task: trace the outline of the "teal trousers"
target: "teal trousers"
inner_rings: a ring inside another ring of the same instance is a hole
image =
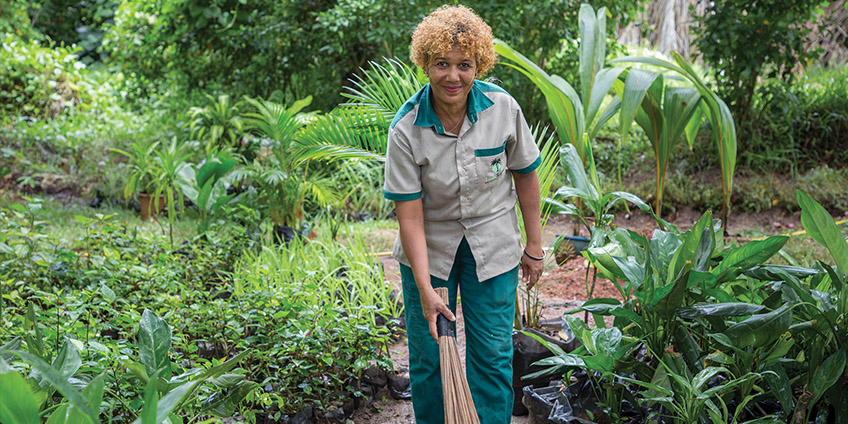
[[[484,281],[478,281],[476,274],[476,264],[467,241],[463,238],[457,251],[453,267],[447,281],[431,277],[432,287],[448,287],[450,301],[449,307],[455,314],[458,290],[460,294],[465,325],[466,347],[466,373],[470,389],[481,424],[510,424],[514,396],[512,386],[512,322],[515,310],[515,297],[518,280],[518,268]],[[417,424],[444,424],[444,406],[441,382],[438,343],[430,336],[428,323],[423,315],[419,294],[411,268],[401,264],[401,272],[409,346],[410,364],[409,369],[414,412]]]

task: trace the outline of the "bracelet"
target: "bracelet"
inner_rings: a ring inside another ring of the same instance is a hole
[[[545,256],[544,250],[542,257],[535,257],[531,255],[529,255],[525,248],[523,252],[524,254],[524,255],[531,259],[535,261],[542,261],[544,260],[546,255]]]

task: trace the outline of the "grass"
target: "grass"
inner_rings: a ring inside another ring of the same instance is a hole
[[[397,232],[398,226],[396,221],[391,218],[386,220],[378,220],[350,223],[343,225],[339,233],[339,239],[345,240],[356,236],[361,237],[365,246],[369,246],[374,253],[381,252],[391,251],[393,247]]]
[[[159,237],[168,238],[168,230],[167,215],[161,215],[155,220],[142,221],[139,213],[121,206],[105,205],[96,209],[84,204],[73,202],[66,204],[50,197],[42,198],[34,197],[35,202],[41,200],[42,208],[38,213],[38,219],[49,222],[49,232],[64,245],[68,246],[85,235],[87,230],[86,225],[75,218],[77,216],[83,216],[89,218],[95,218],[99,216],[112,216],[114,220],[125,224],[129,230],[146,237]],[[177,245],[196,236],[196,221],[192,219],[176,218],[174,232],[174,243]],[[9,198],[0,198],[0,208],[7,207],[15,203],[26,203],[26,201],[13,201]]]

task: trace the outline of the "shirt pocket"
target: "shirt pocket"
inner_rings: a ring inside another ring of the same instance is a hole
[[[476,149],[474,150],[477,173],[482,183],[487,184],[497,181],[502,177],[506,170],[506,161],[505,148],[508,140],[504,140],[499,146],[488,148]]]

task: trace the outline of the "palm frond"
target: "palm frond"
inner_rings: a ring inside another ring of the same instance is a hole
[[[375,62],[368,62],[372,69],[366,70],[362,69],[362,75],[350,80],[356,87],[347,87],[348,93],[342,93],[343,96],[359,103],[372,107],[384,116],[384,118],[390,121],[396,112],[400,109],[404,102],[417,92],[424,85],[418,78],[415,72],[407,65],[395,59],[385,59],[387,67]]]
[[[298,134],[296,146],[293,146],[295,153],[299,158],[332,160],[339,159],[374,159],[383,161],[385,153],[388,134],[388,123],[384,117],[373,108],[360,105],[352,105],[338,108],[329,113],[318,118]],[[314,152],[321,157],[311,157],[303,156],[308,152]],[[340,155],[334,157],[334,153]]]

